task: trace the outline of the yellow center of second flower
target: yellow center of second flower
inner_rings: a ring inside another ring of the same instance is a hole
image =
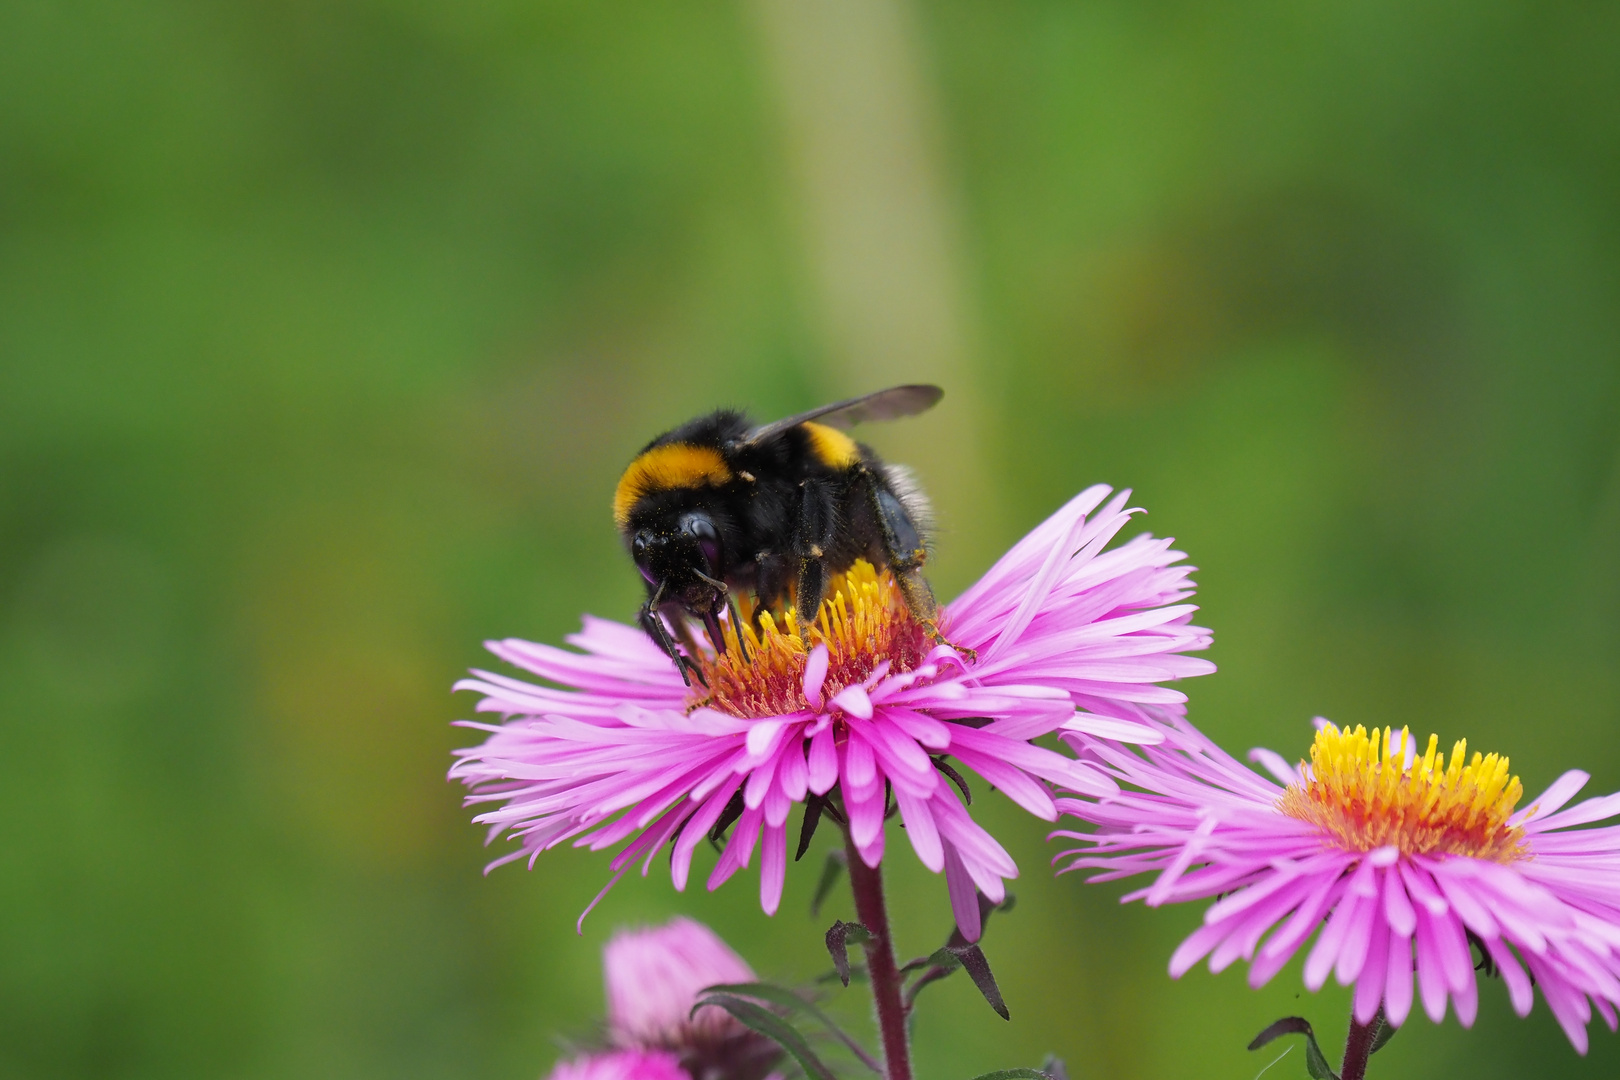
[[[1507,824],[1524,789],[1504,756],[1475,754],[1468,759],[1466,739],[1455,743],[1449,761],[1438,751],[1438,737],[1431,734],[1425,754],[1406,763],[1411,737],[1407,729],[1342,730],[1329,725],[1319,730],[1312,747],[1308,779],[1289,785],[1278,804],[1283,813],[1318,826],[1348,850],[1365,851],[1392,845],[1407,854],[1454,854],[1507,863],[1526,857],[1523,829]]]
[[[826,700],[847,686],[867,680],[881,661],[889,660],[891,672],[911,671],[927,653],[931,644],[928,631],[912,617],[891,574],[878,572],[868,561],[858,559],[848,571],[833,578],[813,624],[801,625],[791,605],[783,612],[755,611],[745,597],[740,608],[741,643],[737,628],[728,621],[724,628],[725,652],[699,658],[708,689],[697,702],[742,717],[774,716],[807,708],[802,686],[809,653],[820,643],[829,647],[829,665],[821,696]]]

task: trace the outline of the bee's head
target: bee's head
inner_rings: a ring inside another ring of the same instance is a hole
[[[638,569],[650,587],[666,602],[679,602],[692,614],[703,617],[723,606],[725,593],[720,535],[713,518],[703,510],[685,511],[667,523],[641,528],[631,538],[631,552]]]

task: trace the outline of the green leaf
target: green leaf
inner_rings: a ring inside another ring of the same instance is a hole
[[[841,1029],[833,1020],[813,1003],[789,988],[762,982],[735,984],[719,984],[705,988],[701,994],[729,994],[753,998],[775,1004],[792,1011],[807,1013],[817,1020],[845,1045],[863,1064],[881,1076],[883,1072],[881,1065],[855,1040]]]
[[[746,999],[728,994],[718,993],[704,996],[693,1006],[692,1014],[702,1007],[711,1005],[723,1008],[742,1024],[776,1042],[791,1054],[804,1070],[809,1080],[837,1080],[832,1073],[810,1048],[804,1037],[790,1024],[778,1015]]]
[[[1030,1068],[1014,1068],[1012,1069],[999,1070],[981,1074],[972,1080],[1057,1080],[1051,1074]]]
[[[1306,1038],[1306,1063],[1309,1074],[1315,1080],[1339,1080],[1338,1076],[1329,1065],[1318,1044],[1309,1022],[1300,1017],[1285,1017],[1271,1024],[1253,1039],[1247,1048],[1252,1051],[1260,1048],[1277,1038],[1289,1034],[1300,1034]]]
[[[1308,1073],[1316,1080],[1340,1080],[1336,1072],[1331,1068],[1314,1038],[1309,1038],[1306,1045],[1306,1060]]]
[[[825,863],[812,900],[811,911],[813,916],[819,914],[820,907],[826,897],[837,883],[839,878],[846,868],[846,856],[844,852],[835,850],[829,853]]]

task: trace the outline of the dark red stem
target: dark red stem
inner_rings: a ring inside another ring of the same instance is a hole
[[[1345,1052],[1340,1072],[1340,1080],[1364,1080],[1373,1042],[1382,1021],[1381,1013],[1369,1024],[1363,1025],[1357,1021],[1352,1013]]]
[[[887,1080],[912,1080],[906,1019],[902,998],[902,979],[896,960],[884,897],[881,869],[867,867],[852,841],[846,840],[847,861],[857,918],[872,936],[865,946],[869,980],[882,1039]]]

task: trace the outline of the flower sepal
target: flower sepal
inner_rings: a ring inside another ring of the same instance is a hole
[[[825,942],[829,953],[833,961],[835,971],[844,987],[849,987],[851,971],[848,956],[848,946],[863,944],[872,939],[872,935],[865,926],[858,923],[836,920],[826,933]]]
[[[1307,1073],[1315,1080],[1360,1080],[1364,1076],[1367,1058],[1388,1044],[1398,1029],[1389,1023],[1381,1008],[1368,1025],[1358,1025],[1352,1017],[1352,1031],[1347,1043],[1346,1060],[1343,1066],[1343,1077],[1330,1066],[1316,1039],[1312,1025],[1302,1017],[1287,1017],[1279,1019],[1261,1031],[1247,1046],[1250,1051],[1258,1050],[1276,1039],[1289,1034],[1301,1034],[1305,1039]]]
[[[1010,911],[1016,903],[1016,896],[1009,894],[998,904],[981,893],[976,893],[978,924],[974,932],[974,940],[969,941],[960,925],[953,930],[945,945],[926,957],[914,959],[901,967],[901,974],[911,981],[905,993],[905,1008],[908,1015],[914,1010],[916,998],[924,986],[954,974],[958,970],[965,970],[992,1009],[1005,1020],[1010,1020],[1010,1014],[990,967],[989,962],[978,942],[984,921],[995,910]]]
[[[1247,1049],[1251,1051],[1260,1049],[1278,1038],[1292,1034],[1301,1034],[1305,1040],[1305,1058],[1307,1073],[1315,1080],[1340,1080],[1339,1075],[1330,1066],[1317,1041],[1312,1026],[1303,1017],[1283,1017],[1265,1028],[1249,1043]]]

